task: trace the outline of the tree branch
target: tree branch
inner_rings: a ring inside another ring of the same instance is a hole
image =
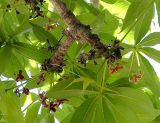
[[[77,40],[84,42],[84,41],[89,43],[96,51],[99,54],[105,57],[105,58],[109,58],[109,53],[108,46],[105,45],[101,43],[99,38],[98,35],[92,33],[89,25],[85,25],[80,22],[75,16],[66,6],[61,0],[50,0],[60,15],[63,19],[66,24],[68,25],[70,34]]]
[[[60,45],[58,49],[54,55],[51,59],[51,65],[60,65],[58,64],[62,63],[63,59],[67,52],[72,43],[73,43],[74,39],[68,32],[67,30],[65,31],[64,32],[64,33],[67,37],[67,39]]]

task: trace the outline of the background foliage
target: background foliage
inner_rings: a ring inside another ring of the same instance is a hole
[[[82,65],[78,62],[78,58],[81,53],[87,52],[92,48],[87,44],[83,44],[78,42],[74,42],[68,51],[65,57],[63,71],[62,73],[48,72],[42,75],[40,66],[44,60],[51,57],[56,51],[57,46],[67,38],[61,33],[66,27],[64,22],[53,8],[52,4],[47,0],[42,6],[39,2],[39,11],[43,11],[42,16],[37,16],[38,12],[33,12],[34,6],[27,4],[26,0],[0,0],[0,72],[1,76],[0,89],[0,123],[54,123],[56,118],[60,123],[160,123],[160,84],[159,79],[148,59],[148,57],[160,63],[160,52],[152,47],[160,43],[160,32],[151,32],[151,24],[157,12],[159,24],[160,24],[160,0],[100,0],[99,7],[96,7],[88,1],[82,0],[63,0],[67,6],[76,16],[82,23],[91,26],[92,32],[96,33],[104,44],[111,44],[116,38],[121,40],[121,46],[125,48],[122,52],[123,58],[115,63],[109,65],[104,58],[96,59],[97,65],[92,61],[88,61],[86,66]]]

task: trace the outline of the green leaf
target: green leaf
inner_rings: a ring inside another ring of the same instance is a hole
[[[28,77],[23,65],[22,65],[15,54],[14,54],[11,44],[5,44],[7,45],[2,48],[1,49],[0,58],[3,59],[1,62],[3,65],[0,66],[0,73],[9,77],[16,78],[16,75],[20,69],[21,71],[22,69],[24,77],[27,79]]]
[[[0,82],[0,103],[1,101],[0,106],[0,110],[4,116],[4,118],[7,122],[8,123],[25,123],[23,117],[21,110],[21,108],[16,102],[15,98],[13,97],[8,93],[4,91],[4,86],[2,82]]]
[[[91,98],[87,98],[75,112],[72,117],[70,121],[72,123],[72,122],[81,123],[98,123],[96,122],[105,123],[135,123],[152,121],[154,118],[160,114],[160,111],[155,109],[154,108],[152,103],[148,96],[147,96],[141,91],[129,88],[121,87],[122,88],[118,88],[112,89],[117,92],[115,93],[104,92],[101,96],[101,94],[93,97]]]
[[[139,53],[139,57],[140,67],[141,67],[143,72],[144,72],[144,77],[146,85],[150,88],[153,93],[158,97],[160,96],[160,90],[159,92],[160,88],[160,84],[159,79],[156,75],[156,73],[153,68],[149,62],[145,57],[140,54]]]
[[[155,0],[157,13],[158,15],[158,20],[160,26],[160,1],[159,0]]]
[[[15,6],[16,10],[20,12],[20,14],[26,15],[30,14],[29,13],[28,7],[24,4],[26,3],[22,2],[17,1],[15,4]]]
[[[114,90],[119,92],[115,94],[107,94],[110,95],[112,99],[111,100],[111,101],[114,105],[128,107],[132,112],[134,112],[138,118],[140,122],[144,122],[151,121],[155,118],[160,114],[160,111],[154,108],[154,107],[149,97],[142,92],[141,90],[137,90],[130,88],[122,87],[118,87],[120,88],[114,88],[116,89]],[[124,112],[126,108],[123,108],[123,112]],[[127,119],[130,120],[130,118]]]
[[[77,110],[74,114],[70,122],[72,123],[76,123],[74,122],[79,123],[90,123],[95,121],[92,120],[94,115],[97,103],[98,98],[90,98],[92,99],[87,99]]]
[[[118,25],[118,21],[111,13],[110,14],[108,10],[105,10],[103,11],[97,15],[97,17],[91,24],[91,26],[94,32],[99,33],[104,32],[109,34],[113,34],[116,29],[117,29]]]
[[[19,34],[20,34],[24,33],[28,31],[28,32],[31,31],[32,28],[30,24],[29,23],[28,16],[24,17],[22,22],[19,27],[17,27],[13,33],[12,35],[11,33],[11,37],[13,37]]]
[[[112,4],[116,2],[118,0],[101,0],[107,3]]]
[[[42,119],[41,123],[55,123],[54,116],[54,114],[53,113],[50,113],[46,114],[46,116]]]
[[[75,67],[75,71],[77,74],[77,75],[81,76],[86,77],[92,80],[97,81],[97,77],[96,73],[89,69],[78,66],[79,67]]]
[[[79,96],[90,95],[95,95],[98,93],[96,91],[84,90],[75,89],[61,90],[57,91],[59,90],[55,91],[54,89],[55,88],[51,89],[51,90],[47,92],[46,96],[49,97],[56,98],[54,99],[61,98],[65,98],[63,99],[67,98]]]
[[[135,27],[134,35],[134,39],[136,43],[136,44],[140,42],[140,41],[146,34],[150,28],[151,22],[153,17],[154,11],[154,5],[151,5],[149,9],[140,19],[137,23]]]
[[[24,57],[38,61],[38,62],[42,63],[44,60],[45,59],[49,57],[50,57],[50,53],[45,49],[39,49],[35,46],[25,43],[18,42],[14,42],[14,44],[12,44],[13,47],[16,52],[17,52]]]
[[[0,32],[0,41],[3,41],[3,43],[5,39],[4,28],[3,22],[4,16],[4,10],[2,9],[0,9],[0,27],[1,25]]]
[[[128,9],[124,20],[123,23],[122,31],[124,30],[135,22],[138,17],[138,19],[142,16],[143,18],[143,15],[148,11],[148,7],[149,9],[152,4],[153,6],[153,0],[144,0],[138,1],[140,0],[134,0],[136,1],[132,2]]]
[[[35,119],[36,120],[38,113],[38,112],[40,108],[41,103],[39,102],[31,104],[27,110],[26,116],[25,117],[26,123],[34,123]]]
[[[141,51],[147,55],[147,56],[160,63],[160,51],[157,50],[149,47],[144,47],[141,49],[139,50]]]
[[[54,44],[56,45],[58,42],[58,40],[50,33],[40,26],[32,23],[29,23],[32,25],[33,29],[33,31],[35,35],[38,39],[40,42],[46,42],[48,40]]]
[[[79,4],[82,8],[83,6],[83,10],[85,8],[91,13],[95,15],[98,15],[100,11],[98,11],[100,10],[94,7],[90,4],[87,3],[83,0],[77,0],[78,6]]]
[[[69,116],[73,116],[71,114],[73,113],[75,109],[74,108],[74,107],[68,104],[64,103],[62,106],[62,108],[58,108],[55,114],[56,119],[60,122],[60,123],[65,122],[66,118],[71,117]],[[77,101],[76,99],[75,101]],[[70,100],[69,101],[70,103]]]
[[[147,36],[139,43],[138,42],[138,46],[152,46],[160,43],[160,32],[155,32],[153,33],[152,33]]]

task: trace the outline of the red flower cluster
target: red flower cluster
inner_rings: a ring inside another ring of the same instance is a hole
[[[122,69],[124,69],[122,68],[124,67],[119,64],[114,65],[116,66],[109,67],[109,70],[110,74],[116,73]]]
[[[17,74],[16,81],[20,81],[24,80],[24,76],[22,74],[22,70],[19,70],[19,73]]]
[[[144,74],[145,73],[142,73],[141,71],[137,73],[133,73],[131,79],[130,77],[130,82],[132,82],[136,84],[138,83]]]
[[[40,100],[42,103],[42,104],[45,108],[49,108],[50,111],[56,112],[56,108],[58,107],[66,101],[69,101],[66,99],[59,99],[52,101],[49,102],[49,100],[46,100],[49,98],[45,97],[45,93],[43,91],[40,95],[39,93]]]

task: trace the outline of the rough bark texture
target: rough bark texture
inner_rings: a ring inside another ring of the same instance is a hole
[[[63,60],[65,55],[66,55],[67,51],[71,45],[73,43],[74,39],[71,35],[69,35],[68,31],[63,32],[66,34],[67,38],[59,47],[58,49],[54,55],[51,60],[51,65],[60,65],[58,64],[62,63]]]
[[[61,0],[50,0],[57,11],[63,19],[64,21],[68,26],[70,34],[74,39],[84,42],[88,42],[92,47],[93,48],[95,49],[97,53],[102,55],[106,58],[109,58],[109,51],[107,46],[101,43],[99,38],[98,35],[92,33],[89,25],[85,25],[80,22],[75,16],[66,6]]]

